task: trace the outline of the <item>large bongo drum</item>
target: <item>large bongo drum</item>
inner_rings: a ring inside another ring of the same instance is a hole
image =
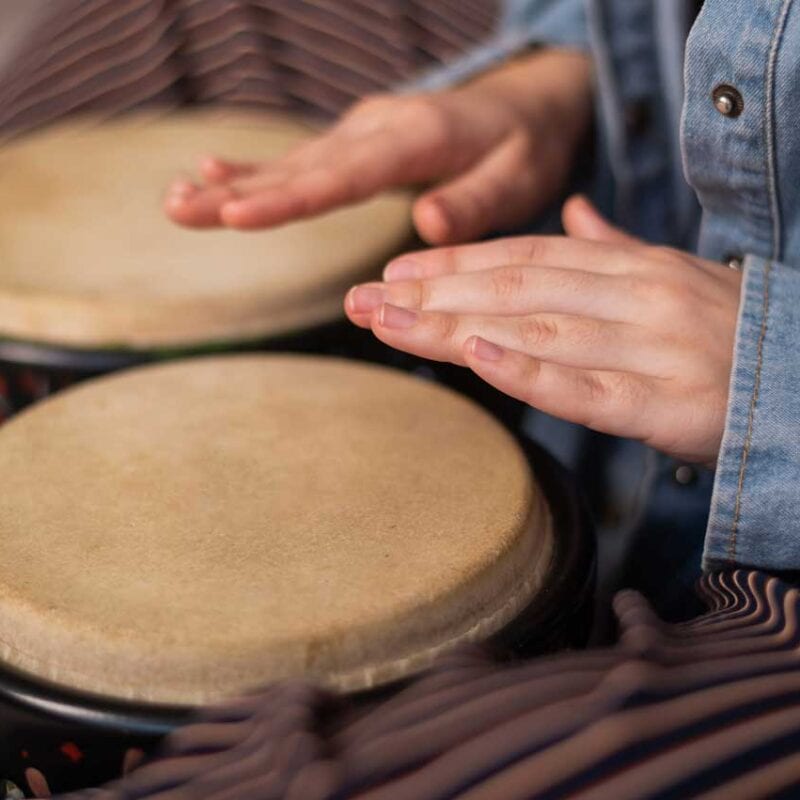
[[[265,231],[244,233],[227,230],[188,231],[165,218],[161,201],[166,185],[183,169],[189,171],[202,153],[215,153],[236,159],[261,160],[281,154],[315,133],[298,120],[255,113],[205,110],[158,115],[132,114],[102,123],[88,119],[59,124],[0,146],[0,394],[6,398],[7,414],[83,376],[182,353],[256,346],[315,351],[343,349],[337,338],[344,294],[351,284],[377,276],[384,262],[411,240],[410,196],[397,192],[318,217]]]
[[[305,678],[347,693],[371,692],[407,679],[462,642],[494,642],[507,651],[530,653],[578,643],[585,637],[594,561],[590,530],[568,482],[546,454],[524,451],[504,428],[475,403],[447,389],[385,367],[324,357],[244,354],[190,359],[129,370],[76,385],[25,410],[0,428],[0,777],[35,789],[47,781],[54,791],[95,784],[119,774],[125,764],[183,719],[192,708],[284,679]]]

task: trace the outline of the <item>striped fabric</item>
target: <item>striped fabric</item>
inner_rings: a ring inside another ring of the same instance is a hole
[[[709,612],[688,623],[670,626],[660,621],[640,595],[626,591],[615,598],[620,637],[613,648],[571,653],[526,662],[497,664],[485,652],[463,651],[390,698],[359,707],[303,685],[277,686],[256,697],[205,712],[198,722],[171,735],[161,756],[107,789],[71,795],[74,800],[171,800],[342,799],[377,800],[522,800],[526,798],[579,798],[583,800],[623,800],[635,798],[730,800],[800,797],[800,599],[797,588],[762,573],[739,571],[705,578],[700,589]]]
[[[190,103],[235,103],[331,118],[362,95],[382,91],[424,69],[446,62],[484,38],[493,26],[499,0],[52,0],[43,20],[16,57],[13,67],[0,74],[0,133],[20,133],[74,112],[114,113],[151,104],[174,106]]]

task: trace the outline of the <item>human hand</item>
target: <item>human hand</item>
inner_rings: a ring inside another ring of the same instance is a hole
[[[566,181],[575,148],[588,128],[592,110],[589,58],[574,51],[543,50],[459,88],[443,92],[413,95],[377,96],[361,101],[327,132],[271,162],[244,164],[208,157],[200,165],[204,186],[177,180],[166,194],[165,211],[175,222],[192,227],[225,226],[244,229],[262,228],[321,213],[336,206],[357,202],[391,187],[433,184],[414,204],[414,222],[423,239],[438,244],[461,241],[520,223],[553,200]]]
[[[563,218],[568,237],[519,237],[403,255],[386,266],[383,282],[352,288],[344,303],[349,318],[393,347],[428,358],[465,365],[493,386],[543,411],[603,432],[636,439],[678,458],[714,466],[724,428],[742,274],[711,261],[668,248],[647,245],[611,227],[584,198],[574,197],[564,207]]]

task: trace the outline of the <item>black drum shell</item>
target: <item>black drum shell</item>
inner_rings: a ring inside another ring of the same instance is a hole
[[[450,364],[436,363],[400,352],[380,342],[369,332],[357,328],[343,319],[301,332],[276,338],[246,342],[223,342],[184,349],[144,351],[73,349],[0,338],[0,422],[31,404],[84,379],[138,365],[177,358],[221,352],[283,352],[316,354],[368,361],[427,376],[468,396],[486,408],[514,431],[519,431],[525,405],[489,386],[470,371]]]

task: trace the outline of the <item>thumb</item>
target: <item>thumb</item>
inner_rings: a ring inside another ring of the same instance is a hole
[[[415,204],[414,217],[418,232],[428,243],[438,246],[473,240],[493,230],[502,230],[521,223],[530,217],[541,191],[536,173],[526,164],[526,154],[516,139],[510,139],[497,147],[467,171],[422,195]]]
[[[636,238],[628,234],[611,224],[596,208],[589,199],[582,195],[574,195],[565,202],[562,211],[562,222],[567,235],[572,237],[616,244],[629,244],[639,242]]]

